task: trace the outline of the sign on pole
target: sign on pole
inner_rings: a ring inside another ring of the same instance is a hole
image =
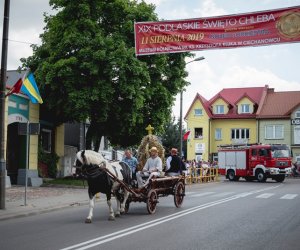
[[[171,21],[151,22],[143,22],[135,23],[135,46],[136,56],[153,54],[170,53],[216,49],[223,49],[256,46],[262,46],[279,44],[300,42],[300,6],[296,6],[287,8],[233,15]]]

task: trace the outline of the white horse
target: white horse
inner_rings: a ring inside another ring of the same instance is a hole
[[[131,172],[130,168],[126,163],[122,162],[115,162],[109,163],[100,153],[90,150],[83,150],[76,153],[76,158],[74,163],[74,167],[81,168],[83,174],[87,177],[88,187],[88,193],[90,201],[89,206],[89,212],[88,216],[85,221],[87,224],[92,222],[94,203],[95,195],[100,192],[106,194],[108,207],[109,207],[109,220],[115,220],[115,216],[118,217],[125,212],[125,206],[129,193],[125,188],[123,188],[120,182],[124,182],[125,184],[129,185],[131,181]],[[117,209],[115,215],[111,203],[111,195],[114,194],[116,198],[117,202]]]

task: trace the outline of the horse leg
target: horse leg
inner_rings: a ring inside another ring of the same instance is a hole
[[[112,220],[111,221],[115,220],[114,212],[112,207],[111,198],[111,193],[108,193],[106,194],[107,198],[107,202],[109,210],[109,216],[108,220]]]
[[[89,212],[88,216],[85,221],[85,223],[91,223],[92,221],[93,214],[94,204],[95,195],[90,195],[89,208]]]
[[[124,190],[124,198],[122,204],[121,202],[120,211],[121,214],[125,214],[125,205],[129,196],[129,192],[126,190]]]
[[[121,212],[120,209],[121,204],[120,201],[116,195],[117,208],[115,213],[115,217],[120,217]]]

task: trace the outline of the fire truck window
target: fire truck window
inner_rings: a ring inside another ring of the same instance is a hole
[[[252,156],[257,156],[257,151],[258,150],[254,149],[252,151]]]
[[[267,150],[265,149],[260,149],[259,152],[259,156],[267,156]]]

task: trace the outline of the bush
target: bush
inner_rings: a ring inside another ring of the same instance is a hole
[[[38,159],[39,163],[39,165],[41,165],[45,164],[47,167],[48,176],[51,178],[56,178],[57,174],[57,164],[59,160],[59,156],[55,153],[48,153],[44,151],[41,149],[39,149]],[[44,177],[46,176],[41,176]]]

